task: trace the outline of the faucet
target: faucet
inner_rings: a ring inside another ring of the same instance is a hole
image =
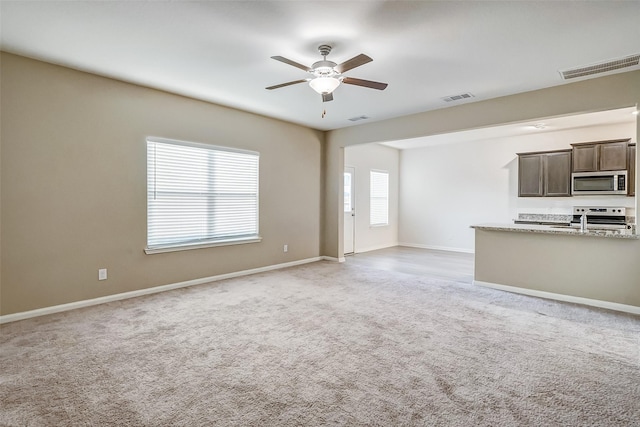
[[[583,214],[580,219],[580,228],[581,232],[586,232],[587,230],[587,219],[586,214]]]

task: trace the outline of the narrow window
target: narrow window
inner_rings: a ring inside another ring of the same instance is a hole
[[[219,245],[260,241],[258,230],[259,221],[258,214],[259,199],[258,194],[259,153],[208,145],[160,139],[147,139],[147,253],[152,253]]]
[[[388,225],[388,184],[389,180],[387,172],[379,171],[370,171],[370,226],[377,226]]]
[[[344,173],[344,212],[347,213],[352,211],[352,196],[351,192],[352,186],[351,179],[352,173]]]

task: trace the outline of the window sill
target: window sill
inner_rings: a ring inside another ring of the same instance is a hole
[[[254,237],[237,239],[221,240],[209,242],[193,244],[173,245],[149,248],[148,247],[144,249],[145,254],[149,255],[154,254],[199,249],[223,246],[235,245],[261,242],[262,239],[259,235]]]

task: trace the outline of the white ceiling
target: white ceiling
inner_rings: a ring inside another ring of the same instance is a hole
[[[458,103],[472,102],[566,83],[558,71],[640,53],[640,1],[228,1],[0,1],[1,50],[265,115],[321,130],[328,130],[451,106],[440,98],[470,92],[476,97]],[[374,61],[344,73],[348,76],[389,83],[388,89],[381,91],[343,84],[334,92],[334,101],[322,104],[320,96],[304,83],[269,91],[265,87],[307,77],[304,71],[269,58],[277,54],[308,66],[321,59],[316,46],[325,43],[335,47],[327,59],[340,63],[364,52]],[[371,118],[353,123],[347,119],[364,115]]]

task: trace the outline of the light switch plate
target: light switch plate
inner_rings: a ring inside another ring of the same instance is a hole
[[[107,269],[99,269],[98,272],[98,280],[107,280]]]

